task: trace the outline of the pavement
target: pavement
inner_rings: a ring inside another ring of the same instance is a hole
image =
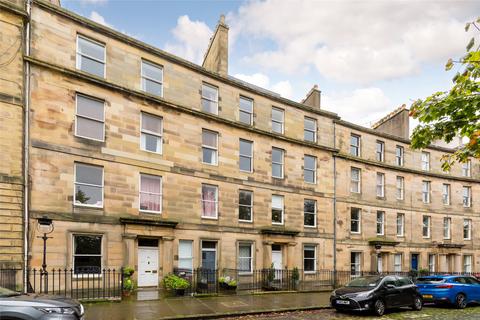
[[[153,320],[217,318],[229,316],[264,313],[269,312],[280,312],[290,310],[309,310],[329,307],[330,292],[309,292],[305,293],[267,293],[248,295],[214,296],[208,297],[190,297],[168,298],[148,301],[128,300],[116,303],[101,303],[85,304],[86,312],[86,320],[108,319],[123,320]]]

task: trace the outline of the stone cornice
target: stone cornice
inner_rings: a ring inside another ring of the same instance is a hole
[[[260,229],[260,233],[264,234],[277,235],[281,235],[292,236],[292,237],[296,236],[301,232],[297,230],[293,230],[279,227],[272,227],[270,228],[266,228]]]
[[[400,137],[386,133],[382,132],[369,128],[358,125],[341,119],[333,119],[334,123],[353,129],[387,139],[389,139],[406,144],[410,146],[412,140]],[[452,153],[456,150],[433,145],[431,145],[424,149],[429,149],[439,151],[447,153]]]
[[[6,2],[0,1],[0,8],[12,13],[22,16],[23,19],[27,19],[28,17],[28,15],[24,8],[20,8]]]
[[[161,58],[185,67],[201,74],[230,85],[237,87],[241,89],[267,98],[273,101],[320,115],[334,119],[339,119],[339,116],[335,113],[306,106],[294,101],[267,93],[253,88],[231,78],[222,76],[217,73],[213,73],[198,65],[171,54],[121,33],[105,26],[94,22],[77,14],[60,7],[41,0],[34,0],[34,4],[44,9],[69,19],[83,26],[130,45],[146,51]]]
[[[175,228],[179,222],[177,221],[162,219],[153,219],[139,218],[123,217],[119,219],[119,220],[121,224],[139,225],[148,226],[156,226],[160,227]]]
[[[441,179],[461,181],[471,183],[479,183],[480,180],[472,178],[466,177],[452,176],[452,175],[436,173],[413,169],[406,167],[398,166],[389,164],[382,162],[364,159],[359,157],[352,156],[344,153],[334,153],[332,156],[355,162],[391,170],[410,173],[420,176],[439,178]]]
[[[70,69],[34,58],[30,56],[24,56],[24,59],[34,65],[58,72],[71,77],[113,90],[119,91],[136,97],[142,99],[192,115],[216,122],[225,124],[230,126],[273,138],[282,141],[326,151],[333,152],[338,152],[338,149],[330,147],[291,138],[283,135],[279,135],[268,131],[263,130],[234,121],[222,118],[222,117],[197,110],[169,101],[163,98],[158,97],[139,91],[124,87],[101,78],[76,70]]]

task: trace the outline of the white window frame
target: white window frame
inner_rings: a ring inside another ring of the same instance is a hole
[[[104,235],[102,234],[86,233],[73,233],[71,234],[72,238],[72,261],[73,277],[76,278],[87,277],[94,278],[98,278],[102,276],[103,264],[103,256],[104,250],[103,246],[104,242]],[[75,254],[75,238],[78,236],[82,237],[95,236],[100,236],[101,240],[100,245],[100,254]],[[78,256],[80,257],[85,256],[93,256],[97,257],[100,256],[100,273],[75,273],[75,257],[77,257]]]
[[[281,210],[281,222],[274,222],[273,219],[273,215],[272,217],[273,212],[271,212],[271,220],[272,224],[277,225],[283,225],[284,223],[285,207],[284,198],[284,197],[285,196],[273,194],[275,195],[272,195],[271,206],[271,211],[276,210]],[[273,207],[273,198],[275,197],[279,197],[277,198],[281,199],[282,205],[282,207],[280,208]]]
[[[310,184],[316,184],[317,182],[317,157],[309,155],[304,155],[304,164],[303,168],[304,172],[304,182]],[[314,169],[306,168],[306,158],[309,157],[313,159],[314,163]],[[308,171],[313,172],[313,182],[307,181],[306,182],[306,178],[305,171]]]
[[[443,239],[449,240],[450,238],[451,240],[451,218],[449,217],[444,217],[443,222]]]
[[[471,273],[473,270],[472,266],[473,262],[473,258],[472,255],[463,255],[463,272],[467,273]],[[467,264],[467,260],[469,260],[468,262]]]
[[[403,176],[397,176],[396,179],[396,199],[399,200],[404,200],[404,182],[405,180]]]
[[[472,220],[470,219],[463,219],[463,236],[463,240],[468,240],[466,241],[472,240]],[[468,227],[467,232],[467,237],[465,237],[465,233],[466,229],[465,227]]]
[[[180,268],[180,267],[178,264],[178,268],[181,270],[188,270],[193,271],[194,267],[193,260],[193,254],[194,250],[193,245],[193,240],[184,239],[180,239],[179,241],[178,248],[178,260],[180,265],[180,263],[181,260],[189,260],[192,267],[191,268],[191,269]],[[187,257],[182,257],[180,254],[180,247],[182,242],[184,243],[188,243],[190,244],[191,252],[191,256]]]
[[[362,271],[362,252],[353,251],[351,252],[350,253],[350,274],[355,277],[360,276]],[[354,255],[355,259],[354,260],[356,261],[352,261],[352,255]],[[351,272],[354,271],[354,273]]]
[[[451,185],[449,184],[442,184],[442,203],[445,205],[450,205],[451,203]]]
[[[431,216],[424,215],[423,217],[422,215],[422,237],[425,239],[427,239],[431,237]],[[427,227],[427,235],[425,235],[425,227]],[[425,226],[425,221],[427,221],[427,226]]]
[[[318,128],[317,123],[317,119],[312,118],[304,116],[304,140],[308,142],[316,143],[317,141],[317,134]],[[307,129],[305,125],[305,121],[307,120],[313,122],[314,126],[314,129]],[[305,139],[305,131],[312,133],[314,138],[313,141]]]
[[[376,212],[376,235],[381,235],[381,236],[385,235],[385,211],[382,211],[380,210]],[[381,231],[379,234],[378,229],[379,225],[381,227]],[[380,221],[379,218],[379,217],[381,217]]]
[[[377,140],[376,143],[376,160],[380,162],[384,162],[385,160],[385,142],[383,141]],[[379,149],[380,146],[380,151]]]
[[[396,157],[396,165],[400,166],[404,166],[404,147],[402,146],[397,145],[396,148],[395,159]]]
[[[254,142],[252,141],[240,138],[239,141],[239,171],[251,173],[253,172],[254,160]],[[240,145],[242,141],[250,144],[251,150],[251,155],[246,155],[241,153],[241,150]],[[243,158],[249,158],[250,162],[250,171],[241,169],[240,166],[240,159]]]
[[[376,177],[376,195],[377,197],[384,198],[385,196],[385,175],[386,174],[377,172]],[[380,181],[379,180],[380,177]],[[380,184],[378,183],[380,182]],[[379,192],[380,190],[380,194]]]
[[[350,233],[355,234],[361,234],[361,220],[362,210],[359,208],[351,207],[350,212]],[[353,221],[357,221],[358,225],[358,231],[352,231],[352,223]],[[357,210],[358,216],[358,217],[356,220],[352,219],[353,210]]]
[[[76,45],[76,69],[85,72],[94,76],[98,76],[87,71],[85,71],[81,69],[79,56],[84,56],[90,59],[103,64],[103,74],[102,78],[106,78],[106,46],[105,44],[79,34],[77,34]],[[79,40],[80,38],[86,41],[100,46],[103,47],[104,55],[104,60],[102,61],[88,55],[80,53],[79,50]]]
[[[403,213],[397,213],[396,224],[396,233],[397,237],[404,237],[405,233],[405,214]]]
[[[141,59],[141,85],[142,91],[156,96],[155,94],[146,91],[146,87],[143,80],[148,80],[156,83],[160,85],[161,87],[161,92],[159,97],[163,97],[164,91],[164,86],[163,82],[164,76],[164,70],[163,66],[160,65],[144,59]],[[161,81],[149,77],[143,74],[144,63],[161,70]]]
[[[303,265],[304,273],[307,274],[311,273],[312,274],[316,272],[317,270],[317,246],[315,245],[309,244],[305,244],[303,247]],[[305,268],[305,260],[313,260],[314,264],[313,263],[314,269],[315,270],[310,270],[306,271]],[[305,251],[313,251],[314,253],[314,258],[306,258],[305,255]]]
[[[77,92],[75,98],[75,136],[82,138],[96,141],[105,142],[105,122],[106,118],[105,104],[105,100],[104,100],[87,95],[80,93]],[[78,112],[78,96],[80,96],[86,99],[93,100],[100,102],[103,104],[103,121],[88,116],[82,115],[81,116]],[[78,129],[78,118],[81,118],[90,120],[95,122],[102,123],[103,131],[103,139],[98,139],[86,136],[81,135],[77,133]]]
[[[202,254],[205,250],[205,252],[215,252],[215,270],[219,269],[218,268],[218,258],[219,260],[218,253],[218,245],[219,245],[217,240],[211,240],[205,239],[200,241],[200,265],[202,265],[203,261],[202,256],[204,255]],[[215,248],[204,248],[203,246],[204,242],[210,242],[215,243]]]
[[[74,162],[74,183],[73,198],[73,202],[74,206],[81,207],[103,208],[104,206],[104,167],[102,166],[94,165],[81,162]],[[93,205],[86,204],[76,203],[76,184],[81,185],[97,187],[101,187],[102,193],[102,204],[101,206]],[[77,164],[87,166],[101,168],[102,170],[102,182],[101,186],[97,185],[89,184],[85,183],[77,182],[76,177],[77,179]]]
[[[201,90],[201,108],[202,112],[206,112],[206,113],[218,115],[219,111],[219,88],[216,86],[209,84],[205,82],[202,82]],[[217,99],[213,100],[204,96],[203,93],[203,88],[204,86],[209,87],[216,90],[216,98]],[[212,113],[203,109],[203,105],[202,101],[204,100],[215,103],[216,105],[216,112]]]
[[[349,154],[354,156],[359,157],[361,156],[361,136],[356,134],[353,134],[353,132],[350,136],[350,147]],[[357,138],[358,144],[359,145],[353,145],[352,143],[352,139],[353,137]],[[353,154],[352,151],[352,147],[355,148],[356,152],[356,154]]]
[[[218,152],[219,137],[219,133],[211,130],[205,129],[202,128],[202,145],[201,143],[202,149],[202,163],[205,164],[213,166],[218,166],[219,150]],[[210,146],[206,145],[203,144],[203,134],[207,132],[215,135],[215,147]],[[214,163],[205,162],[205,160],[203,157],[203,149],[206,149],[213,150],[215,155],[214,159]]]
[[[273,178],[282,179],[284,179],[284,170],[285,154],[285,150],[276,147],[272,147],[272,155],[271,160],[272,166],[272,170],[271,174]],[[273,151],[274,149],[280,151],[281,153],[281,162],[275,162],[273,159]],[[281,176],[274,176],[273,171],[273,165],[279,165],[281,169]]]
[[[423,182],[422,180],[422,201],[424,204],[428,204],[431,203],[431,182],[429,181],[424,180]],[[426,187],[426,191],[425,189]]]
[[[469,159],[464,163],[462,163],[462,175],[465,177],[471,177],[471,160]]]
[[[217,220],[218,218],[218,213],[219,193],[219,187],[216,185],[202,183],[201,188],[201,217],[204,219],[208,219]],[[215,206],[215,217],[205,216],[204,214],[203,207],[203,203],[206,202],[211,202],[211,201],[203,199],[203,188],[204,186],[211,187],[215,188],[215,202],[214,200]]]
[[[163,121],[163,117],[145,112],[141,112],[140,115],[140,149],[143,151],[162,155],[163,153],[163,129],[164,125]],[[143,147],[143,134],[150,135],[152,135],[156,137],[160,140],[160,145],[159,150],[158,152],[147,150],[147,149]],[[160,133],[155,132],[145,129],[143,129],[143,115],[144,115],[156,118],[160,121],[161,130]]]
[[[422,152],[421,154],[421,158],[422,170],[425,171],[430,171],[430,153],[428,152]]]
[[[272,126],[271,124],[272,132],[282,134],[284,134],[285,127],[284,129],[285,123],[285,110],[277,107],[272,107],[271,118]],[[274,120],[273,117],[273,110],[279,111],[281,113],[282,117],[283,118],[279,121],[280,120]],[[275,131],[273,128],[273,123],[275,123],[280,124],[281,128],[281,132]]]
[[[163,180],[162,176],[140,173],[139,180],[139,211],[145,213],[151,213],[160,214],[162,213],[163,201]],[[141,209],[141,196],[142,192],[144,194],[155,195],[160,197],[160,207],[159,205],[160,210],[159,211],[151,210],[145,210]],[[160,187],[160,193],[156,193],[141,191],[142,187],[142,176],[151,177],[157,179],[159,179]]]
[[[395,253],[394,256],[394,272],[401,272],[402,270],[402,253]],[[397,258],[399,258],[399,261],[397,261]]]
[[[361,174],[362,170],[360,168],[352,167],[351,166],[350,175],[350,192],[360,194],[361,192]],[[357,171],[358,173],[358,180],[354,180],[353,177],[352,171]],[[354,184],[358,185],[358,191],[354,191],[352,187],[353,185]]]
[[[436,272],[436,255],[434,254],[429,254],[428,257],[428,268],[429,272]]]
[[[304,199],[304,227],[309,228],[316,228],[317,226],[317,201],[312,199]],[[314,212],[306,212],[305,209],[305,202],[308,201],[312,201],[314,204]],[[305,222],[305,217],[307,214],[315,216],[314,217],[314,225],[306,225]]]
[[[242,109],[240,101],[239,102],[239,122],[244,124],[251,125],[249,126],[253,125],[254,111],[254,100],[250,98],[244,96],[240,96],[239,100],[248,100],[250,101],[252,106],[252,110],[251,112],[243,110]],[[250,119],[249,123],[246,123],[240,120],[241,119],[240,116],[241,113],[244,113],[249,115],[249,119]]]
[[[463,186],[462,189],[462,199],[463,207],[468,208],[470,208],[472,203],[472,194],[471,187],[469,186]]]
[[[240,189],[239,192],[239,200],[238,204],[239,208],[239,214],[238,218],[240,222],[249,222],[249,223],[253,222],[253,218],[254,198],[254,192],[249,190]],[[250,205],[248,205],[240,204],[240,193],[243,192],[250,193],[251,197],[250,196],[251,200]],[[240,207],[249,207],[250,209],[250,220],[241,219],[240,216]]]
[[[240,241],[239,243],[238,241],[238,248],[237,263],[238,273],[241,275],[248,275],[253,274],[253,266],[254,252],[253,243]],[[248,271],[241,271],[239,267],[241,258],[242,259],[248,259],[250,263],[250,270]],[[241,257],[240,254],[240,246],[249,246],[250,248],[250,257]]]

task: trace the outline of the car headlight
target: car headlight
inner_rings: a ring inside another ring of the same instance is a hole
[[[372,294],[372,292],[370,291],[365,291],[367,292],[362,292],[357,294],[356,297],[357,298],[369,298]]]
[[[75,313],[74,309],[67,307],[39,307],[37,309],[43,312],[51,314],[73,314]]]

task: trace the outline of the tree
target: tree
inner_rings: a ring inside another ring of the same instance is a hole
[[[471,158],[480,158],[480,57],[480,45],[474,51],[475,38],[471,38],[466,48],[466,54],[458,60],[449,59],[445,67],[447,72],[457,65],[460,69],[453,78],[453,86],[449,91],[437,92],[426,98],[417,100],[411,105],[410,114],[414,119],[418,119],[421,123],[414,130],[412,136],[412,148],[417,149],[425,148],[436,140],[442,139],[448,143],[456,137],[467,138],[468,142],[457,148],[453,154],[446,154],[442,159],[442,168],[447,172],[455,162],[464,162]],[[465,27],[466,33],[472,27],[480,32],[480,17],[476,21],[468,22]]]

